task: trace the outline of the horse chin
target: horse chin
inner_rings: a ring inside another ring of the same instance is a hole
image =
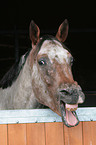
[[[74,105],[66,104],[62,101],[60,101],[60,106],[61,112],[62,120],[67,127],[73,127],[78,125],[79,124],[79,120],[75,110],[77,109],[78,105]],[[70,108],[67,108],[68,107]]]

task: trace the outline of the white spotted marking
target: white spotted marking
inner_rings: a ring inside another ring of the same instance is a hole
[[[71,54],[65,49],[63,47],[59,42],[55,40],[53,41],[49,40],[45,40],[44,43],[43,43],[41,48],[39,52],[40,55],[47,54],[51,62],[53,62],[53,59],[57,60],[59,64],[69,63],[69,59],[71,56]]]

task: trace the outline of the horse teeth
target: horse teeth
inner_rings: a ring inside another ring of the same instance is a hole
[[[65,108],[69,111],[70,111],[70,108]]]
[[[74,108],[74,111],[78,110],[76,109],[78,108]]]
[[[71,108],[70,111],[74,111],[74,108]]]
[[[78,109],[76,108],[65,108],[69,111],[76,111]]]
[[[76,108],[72,108],[72,111],[76,111],[78,109]]]

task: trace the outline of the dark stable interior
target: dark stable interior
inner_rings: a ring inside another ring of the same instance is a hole
[[[29,39],[29,25],[32,18],[39,27],[41,31],[41,36],[47,34],[55,36],[55,35],[60,24],[67,18],[67,19],[69,23],[69,34],[67,39],[64,44],[68,47],[72,54],[74,58],[74,61],[72,69],[73,75],[75,80],[79,83],[83,90],[86,96],[86,100],[83,104],[78,106],[85,107],[95,107],[96,105],[96,50],[96,21],[95,2],[93,1],[90,2],[86,1],[82,1],[75,3],[70,4],[66,2],[64,6],[57,4],[59,7],[61,11],[57,11],[59,9],[49,4],[50,8],[47,6],[49,8],[45,8],[44,5],[39,8],[40,9],[34,8],[36,4],[31,2],[31,3],[25,2],[24,1],[23,6],[21,2],[16,1],[16,3],[8,1],[9,0],[5,0],[0,2],[0,57],[0,80],[4,75],[14,63],[16,61],[20,58],[20,56],[24,54],[31,46],[31,42]]]

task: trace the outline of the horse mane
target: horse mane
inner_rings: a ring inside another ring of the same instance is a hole
[[[1,80],[0,83],[0,88],[4,89],[11,86],[14,81],[16,80],[20,73],[20,72],[22,69],[25,63],[30,51],[26,52],[28,53],[24,53],[26,54],[24,55],[16,62],[15,63],[4,76]]]

